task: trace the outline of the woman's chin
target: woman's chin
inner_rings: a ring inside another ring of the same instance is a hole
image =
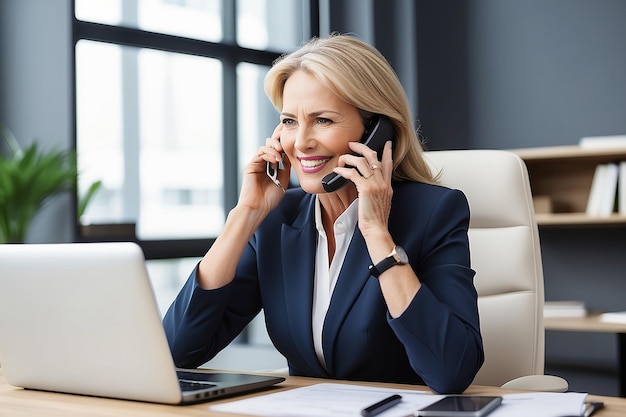
[[[321,181],[321,177],[320,179],[316,179],[304,180],[300,179],[300,186],[302,190],[310,194],[317,194],[326,192],[323,187]]]

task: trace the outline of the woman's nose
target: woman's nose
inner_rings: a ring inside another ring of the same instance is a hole
[[[299,150],[304,150],[310,148],[312,143],[313,139],[311,132],[309,128],[302,125],[298,127],[295,137],[294,147]]]

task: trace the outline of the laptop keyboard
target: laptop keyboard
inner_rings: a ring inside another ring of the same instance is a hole
[[[211,376],[206,374],[184,371],[177,371],[180,386],[182,391],[191,391],[202,390],[213,387],[218,386],[208,381]]]

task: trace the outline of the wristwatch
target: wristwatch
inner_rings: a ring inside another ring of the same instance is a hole
[[[370,265],[369,269],[372,276],[378,278],[380,274],[381,274],[390,268],[397,265],[403,265],[408,263],[408,257],[406,253],[403,248],[399,246],[395,246],[391,253],[384,259],[375,265]]]

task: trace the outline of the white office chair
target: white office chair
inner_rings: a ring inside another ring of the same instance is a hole
[[[566,392],[568,388],[567,382],[559,377],[544,375],[544,332],[543,319],[544,289],[542,265],[538,232],[526,166],[518,156],[510,152],[497,150],[455,150],[425,152],[425,156],[434,172],[440,173],[440,180],[443,185],[462,190],[468,199],[471,213],[469,233],[472,267],[476,272],[475,281],[479,296],[478,300],[485,354],[485,363],[474,380],[473,384],[542,391]]]

